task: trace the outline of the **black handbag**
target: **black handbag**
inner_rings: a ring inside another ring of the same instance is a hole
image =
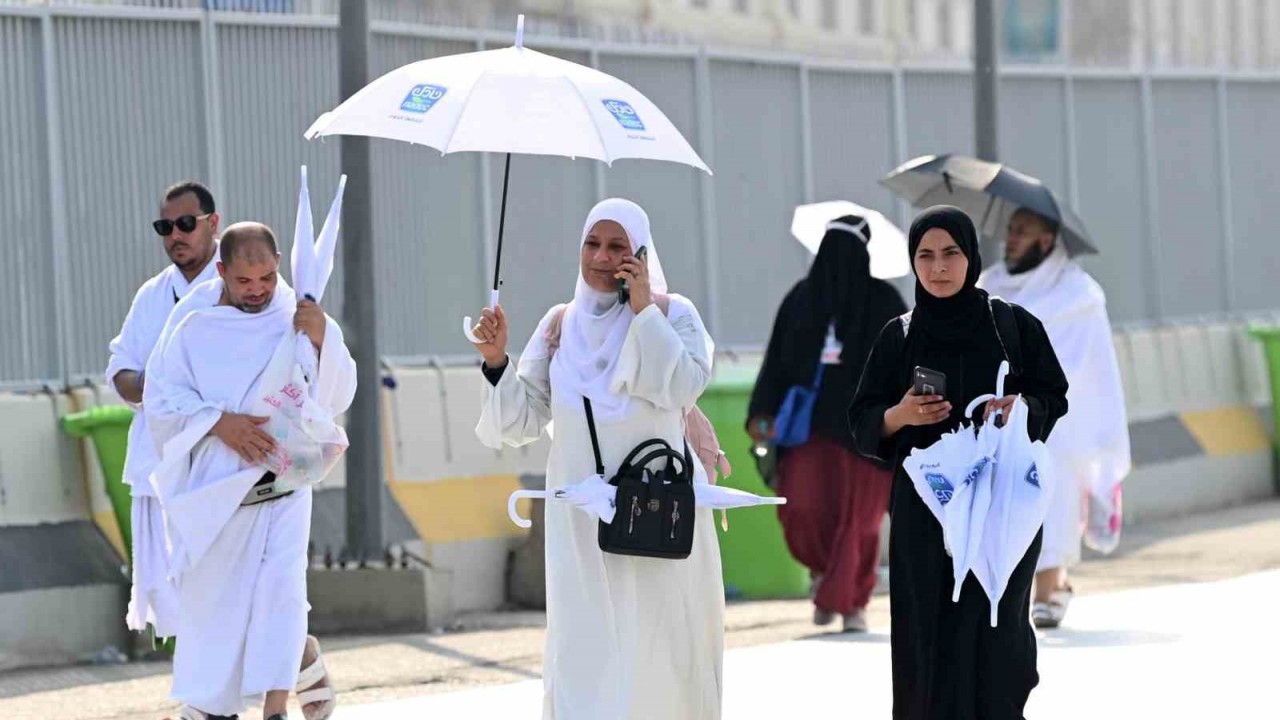
[[[609,553],[665,559],[685,559],[691,554],[694,532],[695,512],[692,457],[686,440],[683,454],[676,451],[663,439],[650,439],[631,451],[609,483],[617,488],[614,504],[615,514],[612,523],[599,522],[598,543],[601,550]],[[584,403],[598,474],[604,478],[604,468],[590,400],[584,397]],[[656,471],[648,470],[649,465],[666,459],[665,467]]]

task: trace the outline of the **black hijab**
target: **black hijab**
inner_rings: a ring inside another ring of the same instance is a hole
[[[982,268],[978,236],[972,220],[960,209],[950,206],[935,206],[921,212],[914,220],[909,230],[908,239],[913,273],[915,273],[915,255],[926,232],[932,229],[941,229],[948,233],[969,261],[963,287],[956,295],[939,299],[928,292],[917,276],[915,291],[916,306],[912,314],[911,334],[919,333],[938,345],[957,348],[966,346],[982,336],[980,329],[988,321],[987,293],[976,287]]]

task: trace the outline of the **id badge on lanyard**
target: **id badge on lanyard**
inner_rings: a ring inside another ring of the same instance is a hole
[[[841,358],[843,350],[843,346],[836,337],[834,323],[829,324],[821,355],[821,360],[824,365],[836,365],[841,363]]]

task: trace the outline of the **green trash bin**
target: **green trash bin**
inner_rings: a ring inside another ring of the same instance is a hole
[[[1280,456],[1280,326],[1258,326],[1249,327],[1249,334],[1263,343],[1269,374],[1271,390],[1274,426],[1273,447],[1276,448],[1278,456]]]
[[[799,598],[808,596],[810,582],[807,569],[792,558],[785,542],[775,505],[729,510],[729,532],[719,532],[726,597],[733,599]],[[720,481],[723,485],[759,494],[771,494],[757,472],[752,453],[752,444],[744,429],[750,396],[759,368],[752,364],[723,362],[717,364],[711,383],[699,401],[699,406],[712,423],[724,451],[733,467],[733,476]]]
[[[65,432],[77,438],[90,437],[94,444],[104,478],[106,490],[122,535],[127,553],[132,551],[131,527],[131,488],[124,483],[123,476],[130,427],[134,413],[128,406],[114,405],[97,407],[65,416],[61,422]]]

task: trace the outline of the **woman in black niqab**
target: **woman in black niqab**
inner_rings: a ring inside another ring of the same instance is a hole
[[[1020,395],[1029,408],[1028,432],[1033,440],[1044,440],[1066,410],[1067,382],[1042,324],[1022,307],[1010,306],[1017,337],[998,333],[991,301],[975,284],[982,266],[973,222],[957,208],[937,207],[922,212],[910,226],[909,245],[916,277],[916,307],[909,317],[885,324],[870,354],[848,417],[857,447],[862,453],[892,464],[895,473],[892,494],[890,553],[894,720],[1022,720],[1025,703],[1038,681],[1035,637],[1029,619],[1030,591],[1040,546],[1039,535],[1015,569],[998,608],[998,627],[990,627],[990,603],[973,575],[966,576],[958,603],[951,600],[954,585],[951,560],[945,552],[940,524],[916,492],[901,463],[913,449],[928,447],[960,424],[964,408],[977,396],[994,392],[999,363],[1010,359],[1014,370],[1005,385],[1009,396]],[[919,365],[946,374],[945,398],[920,398],[910,395],[913,369]],[[1007,357],[1003,344],[1017,346]]]
[[[768,442],[774,419],[790,387],[813,384],[821,357],[826,355],[808,443],[781,450],[774,488],[789,501],[778,511],[791,554],[809,569],[814,581],[814,623],[825,626],[841,615],[845,631],[866,630],[865,608],[875,587],[879,550],[879,530],[887,508],[891,477],[884,464],[864,458],[857,453],[849,428],[847,411],[871,345],[885,322],[906,312],[905,304],[892,286],[871,276],[868,248],[872,231],[862,217],[846,216],[830,222],[807,276],[796,284],[780,306],[749,408],[748,432],[759,442]]]

